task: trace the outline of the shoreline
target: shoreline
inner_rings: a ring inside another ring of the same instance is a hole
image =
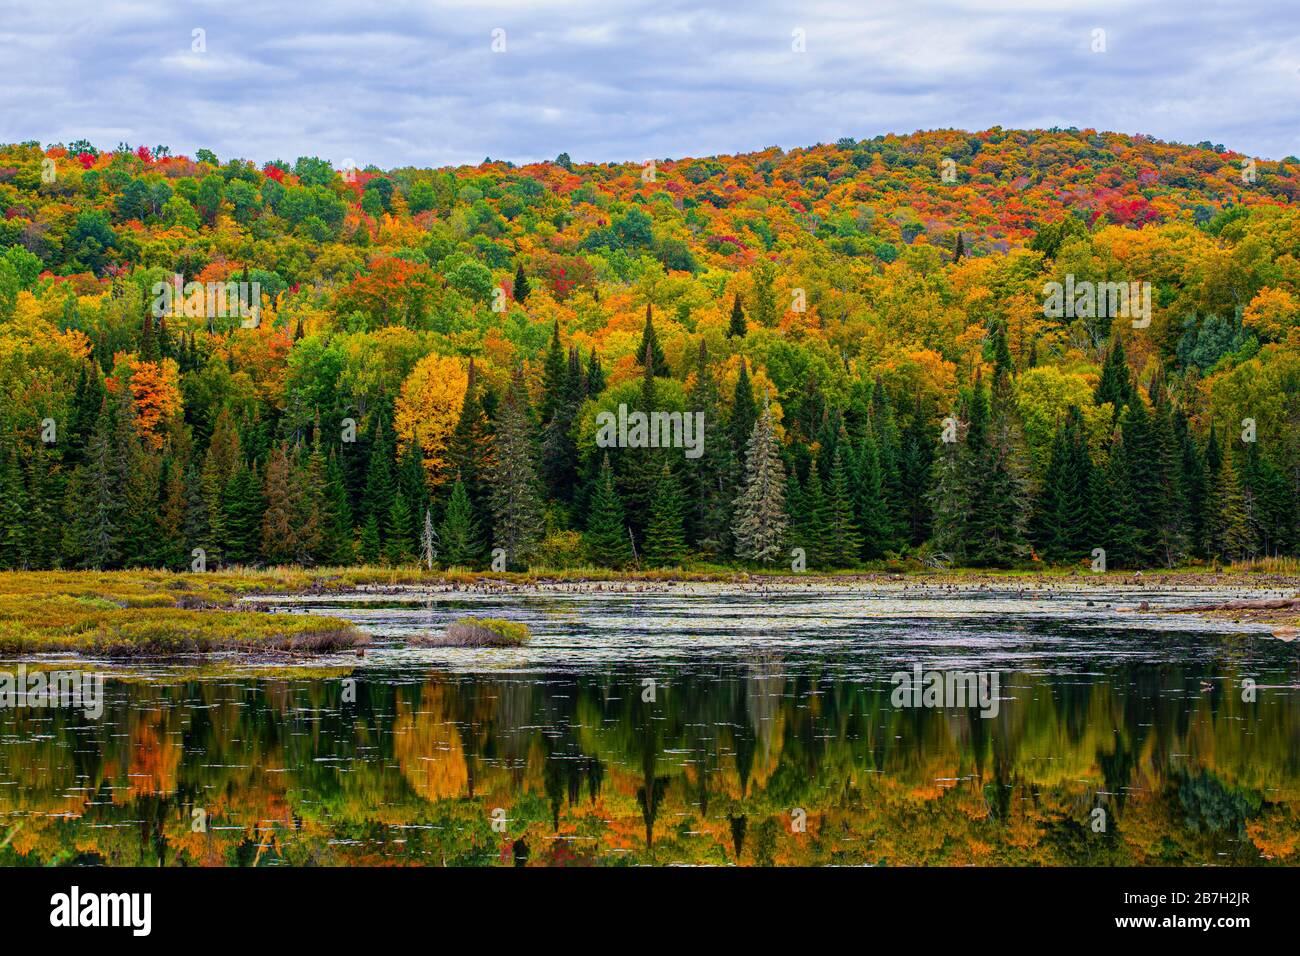
[[[714,587],[745,592],[798,592],[814,588],[929,593],[1012,591],[1025,596],[1121,589],[1139,596],[1144,590],[1270,592],[1271,602],[1246,606],[1240,599],[1173,610],[1274,626],[1276,636],[1289,640],[1300,626],[1300,574],[1258,569],[1181,569],[1170,571],[1089,573],[1078,569],[1034,571],[865,571],[837,573],[645,571],[641,572],[575,571],[509,573],[354,567],[234,569],[199,574],[162,571],[76,571],[0,572],[0,653],[9,656],[65,652],[122,659],[159,659],[224,652],[301,657],[355,650],[360,655],[371,639],[346,618],[307,613],[283,613],[276,599],[307,599],[351,592],[371,594],[452,593],[510,595],[655,593]],[[1141,613],[1141,606],[1123,610]]]

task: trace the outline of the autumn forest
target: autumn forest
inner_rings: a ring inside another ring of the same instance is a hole
[[[313,156],[267,162],[142,146],[27,143],[0,148],[0,566],[11,569],[383,564],[473,568],[856,567],[892,562],[1001,567],[1068,565],[1145,568],[1290,555],[1300,552],[1300,160],[1258,161],[1215,143],[1188,145],[1089,130],[994,130],[894,135],[741,155],[598,164],[485,162],[456,169],[337,169]],[[598,440],[599,423],[623,410],[703,416],[700,452]],[[1052,285],[1147,289],[1149,314],[1083,304],[1054,315],[1046,290]]]

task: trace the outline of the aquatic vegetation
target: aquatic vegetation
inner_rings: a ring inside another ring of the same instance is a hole
[[[229,575],[183,575],[165,572],[141,571],[137,572],[41,572],[0,574],[0,653],[15,654],[67,651],[115,657],[154,656],[236,650],[303,653],[332,651],[366,644],[369,639],[346,620],[297,614],[279,614],[233,609],[236,597],[252,587],[248,580]]]
[[[414,643],[430,646],[495,647],[515,647],[525,645],[530,639],[530,633],[526,624],[496,618],[474,617],[464,617],[450,624],[444,634],[419,638]]]

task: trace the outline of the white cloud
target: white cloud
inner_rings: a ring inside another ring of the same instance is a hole
[[[1186,142],[1210,140],[1260,156],[1299,154],[1300,11],[1284,0],[1257,0],[1220,7],[1185,4],[1171,14],[1136,0],[1105,0],[1074,11],[1056,0],[922,0],[692,3],[685,0],[572,0],[566,3],[400,2],[376,6],[325,0],[285,11],[247,0],[151,5],[113,0],[73,0],[53,5],[0,0],[0,140],[164,143],[191,155],[199,146],[260,161],[311,154],[385,166],[478,162],[486,155],[528,162],[567,151],[578,160],[625,160],[738,151],[938,127],[1061,125],[1139,132]],[[206,30],[207,53],[191,53],[191,30]],[[494,28],[507,30],[507,53],[490,52]],[[1106,30],[1107,52],[1091,53],[1092,30]],[[806,30],[807,52],[791,51],[791,30]]]

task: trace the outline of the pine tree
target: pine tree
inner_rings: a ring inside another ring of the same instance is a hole
[[[1041,555],[1050,561],[1073,561],[1090,552],[1088,529],[1089,484],[1092,468],[1082,414],[1078,406],[1070,406],[1054,438],[1051,456],[1043,485],[1031,523],[1032,537]]]
[[[7,570],[23,570],[30,567],[30,543],[27,520],[30,504],[23,479],[17,449],[7,442],[0,449],[0,566]]]
[[[625,523],[623,507],[616,490],[608,453],[603,456],[589,507],[586,530],[583,536],[584,549],[592,562],[603,567],[620,568],[631,562],[632,555],[628,530]]]
[[[785,472],[773,426],[769,402],[765,395],[763,410],[755,424],[746,449],[746,478],[744,490],[736,500],[732,531],[739,557],[766,563],[774,561],[782,551],[788,524],[784,499]]]
[[[727,335],[732,338],[744,338],[747,334],[747,324],[739,293],[735,293]]]
[[[540,538],[542,529],[542,507],[538,492],[538,481],[532,420],[522,368],[517,368],[512,386],[503,405],[495,439],[496,464],[491,481],[491,503],[494,521],[493,534],[494,546],[504,549],[508,568],[526,566],[529,556]]]
[[[597,353],[594,348],[589,355],[588,363],[585,373],[586,393],[587,397],[594,398],[604,391],[606,384],[605,376]]]
[[[487,480],[494,466],[492,454],[493,444],[487,415],[482,403],[475,362],[472,358],[469,364],[467,388],[460,415],[449,443],[448,458],[452,470],[464,485],[477,521],[481,526],[488,507],[488,493]]]
[[[977,566],[1007,566],[1027,555],[1029,548],[1025,533],[1028,517],[1029,501],[1023,443],[1015,416],[1009,375],[1004,371],[995,374],[989,410],[987,431],[977,445],[970,439],[975,427],[968,430],[967,441],[973,464],[967,486],[969,491],[967,503],[971,513],[966,551],[967,559]]]
[[[544,427],[550,422],[566,396],[568,381],[568,362],[560,340],[558,319],[554,323],[552,336],[543,367],[542,398],[540,409],[541,423]]]
[[[367,516],[361,531],[359,547],[359,556],[364,564],[369,565],[379,564],[382,553],[382,544],[380,536],[378,518],[372,513]]]
[[[577,465],[578,451],[574,433],[574,426],[585,397],[584,393],[582,369],[576,349],[571,349],[566,366],[566,373],[558,385],[560,390],[555,402],[553,416],[544,428],[541,453],[542,473],[549,498],[566,503],[572,501],[577,481]]]
[[[86,463],[83,477],[78,489],[84,497],[74,502],[78,519],[80,567],[101,570],[117,567],[121,556],[121,514],[118,478],[113,455],[111,418],[106,408],[102,412],[86,449]]]

